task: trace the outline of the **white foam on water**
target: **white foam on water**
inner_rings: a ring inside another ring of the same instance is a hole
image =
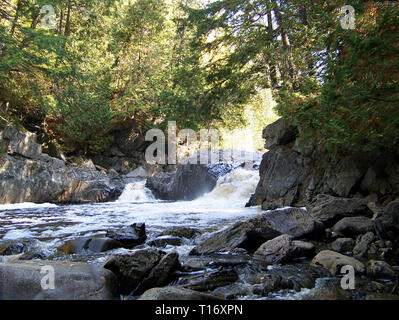
[[[144,181],[146,180],[138,182],[130,183],[126,185],[124,190],[121,195],[117,201],[118,202],[146,202],[152,201],[156,200],[152,193],[149,189],[145,187],[146,181]]]
[[[57,207],[57,205],[49,203],[35,204],[37,203],[28,202],[24,202],[26,203],[7,204],[0,204],[0,211],[3,210],[17,210],[21,209],[38,208],[46,208]]]

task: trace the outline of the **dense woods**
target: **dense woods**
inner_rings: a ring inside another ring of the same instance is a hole
[[[105,150],[112,145],[115,131],[122,128],[134,129],[141,134],[151,127],[165,128],[168,120],[175,120],[180,128],[238,127],[251,120],[246,114],[250,105],[257,118],[262,118],[265,105],[269,103],[262,92],[270,88],[277,103],[276,111],[299,127],[303,142],[315,142],[322,148],[339,153],[378,150],[399,151],[399,87],[398,83],[399,21],[397,1],[346,1],[221,0],[208,2],[197,0],[137,0],[133,1],[81,0],[1,0],[0,8],[0,120],[38,133],[42,144],[54,143],[68,153],[94,153]],[[348,14],[339,9],[349,3],[355,10],[355,29],[345,29],[340,22]],[[267,119],[260,119],[263,126]]]

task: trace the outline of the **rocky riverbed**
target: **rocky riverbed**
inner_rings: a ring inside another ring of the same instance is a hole
[[[324,155],[318,166],[314,161],[316,152],[298,146],[295,129],[281,121],[264,130],[270,151],[264,155],[258,174],[256,164],[249,167],[240,164],[198,165],[182,165],[173,173],[162,174],[152,178],[127,181],[120,177],[103,174],[94,169],[73,166],[48,158],[37,149],[32,151],[32,141],[11,130],[1,134],[8,153],[0,157],[5,164],[0,171],[1,202],[53,202],[39,205],[29,203],[0,206],[0,299],[170,299],[175,300],[264,299],[333,300],[398,299],[399,251],[399,203],[395,187],[395,164],[388,156],[386,166],[379,171],[377,159],[357,162],[356,158],[341,159],[331,164]],[[54,270],[55,290],[42,289],[43,270]],[[73,180],[64,172],[72,172]]]

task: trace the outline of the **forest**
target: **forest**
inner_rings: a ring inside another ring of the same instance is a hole
[[[302,143],[314,143],[324,150],[343,155],[361,151],[386,151],[399,153],[399,16],[397,1],[389,1],[243,0],[114,0],[0,0],[0,124],[9,123],[20,129],[36,132],[42,145],[53,144],[68,154],[97,154],[112,147],[116,132],[122,128],[133,129],[142,134],[150,128],[165,129],[168,121],[176,121],[179,128],[239,128],[249,122],[257,120],[263,128],[267,123],[264,109],[270,107],[270,98],[264,98],[264,91],[271,92],[275,112],[298,127]],[[249,105],[253,113],[252,120],[247,115]],[[342,10],[344,5],[350,5],[347,10]]]

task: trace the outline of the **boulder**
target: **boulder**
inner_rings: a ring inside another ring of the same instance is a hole
[[[141,296],[138,300],[179,300],[198,300],[196,301],[205,300],[221,300],[214,296],[208,294],[202,293],[196,291],[178,287],[168,286],[170,287],[157,288],[153,288],[145,292]]]
[[[199,164],[183,164],[178,166],[177,171],[170,173],[163,173],[147,178],[146,187],[149,188],[158,199],[167,200],[193,200],[213,190],[216,185],[218,178],[230,172],[235,167],[230,164],[209,164],[205,165]]]
[[[371,277],[373,279],[394,279],[396,278],[396,274],[395,272],[389,264],[383,261],[370,260],[367,264],[367,275]]]
[[[286,265],[276,265],[271,268],[267,268],[267,271],[256,274],[250,279],[250,283],[255,283],[253,286],[253,293],[259,295],[266,296],[271,292],[275,292],[286,289],[290,290],[294,290],[298,292],[306,288],[310,289],[315,287],[315,283],[318,278],[329,276],[327,271],[320,267],[316,267],[305,264],[288,264]]]
[[[356,242],[356,244],[353,250],[353,255],[357,258],[361,258],[366,255],[367,252],[370,244],[374,241],[375,236],[373,232],[367,232],[366,234],[359,236]]]
[[[285,234],[280,236],[266,242],[258,248],[253,257],[256,262],[261,263],[265,265],[272,264],[280,264],[285,263],[293,259],[303,257],[309,256],[314,254],[315,248],[311,243],[307,243],[302,241],[293,241],[292,237]]]
[[[186,238],[191,239],[200,234],[200,231],[196,229],[188,227],[172,227],[162,232],[159,236],[171,236],[175,237]]]
[[[308,214],[306,210],[294,208],[285,209],[270,211],[242,222],[237,223],[231,227],[216,233],[207,238],[194,248],[193,254],[207,254],[215,252],[229,251],[236,248],[242,248],[255,251],[262,243],[282,234],[287,234],[295,238],[320,234],[323,229],[322,225]]]
[[[122,243],[113,239],[105,237],[92,237],[94,238],[87,237],[84,238],[80,238],[68,241],[59,248],[58,247],[58,251],[68,255],[71,254],[80,254],[89,252],[92,253],[106,252],[107,251],[123,247]]]
[[[149,242],[148,241],[148,245],[161,248],[165,248],[168,245],[175,246],[179,246],[183,243],[182,242],[181,238],[177,237],[165,236],[161,237],[159,237]]]
[[[297,208],[285,208],[287,209],[282,209],[265,212],[264,214],[267,220],[273,227],[276,230],[282,234],[287,234],[295,238],[300,238],[306,236],[315,236],[320,235],[324,233],[324,225],[315,219],[305,210]]]
[[[298,129],[296,127],[292,126],[290,122],[282,118],[273,123],[267,126],[263,131],[262,136],[266,140],[265,149],[269,149],[274,146],[285,145],[296,140],[296,137],[298,133]]]
[[[342,219],[338,222],[332,227],[332,231],[335,232],[341,233],[347,236],[352,236],[365,233],[374,230],[374,224],[372,220],[366,217],[360,216],[358,217],[347,217]]]
[[[106,236],[121,243],[124,248],[130,249],[145,242],[147,238],[146,231],[145,223],[135,223],[130,226],[122,229],[123,230],[107,230]]]
[[[350,252],[353,250],[355,243],[355,241],[351,238],[338,238],[331,244],[331,248],[335,251],[341,253]]]
[[[117,281],[115,275],[111,272],[95,265],[84,263],[65,263],[54,261],[21,261],[10,263],[0,263],[0,300],[113,300],[119,298],[117,287]],[[42,281],[45,276],[50,274],[49,269],[43,268],[53,268],[54,272],[54,289],[48,289],[42,288]]]
[[[178,285],[179,285],[185,288],[197,291],[208,291],[213,290],[219,287],[223,287],[232,284],[238,280],[238,274],[233,269],[229,268],[222,268],[218,270],[214,270],[200,274],[196,275],[191,275],[179,278]]]
[[[329,270],[333,275],[340,274],[342,267],[348,265],[352,266],[356,272],[360,274],[365,272],[365,268],[364,264],[357,260],[351,257],[329,250],[325,250],[318,253],[314,258],[311,263],[312,266],[321,266]]]
[[[164,252],[154,249],[142,249],[129,254],[115,255],[108,259],[104,264],[103,267],[110,270],[117,276],[120,287],[121,294],[127,295],[149,289],[150,286],[162,285],[166,285],[168,281],[172,276],[175,269],[177,267],[178,257],[176,253],[172,253],[168,255]]]
[[[281,233],[274,229],[274,227],[267,219],[265,214],[263,214],[242,222],[238,222],[232,226],[228,228],[210,235],[209,237],[204,240],[192,250],[191,254],[207,255],[208,254],[218,252],[223,252],[230,251],[236,248],[242,248],[250,250],[255,250],[263,243],[268,240],[270,240],[281,234]]]
[[[394,234],[399,234],[399,201],[394,201],[389,203],[382,215],[377,219],[382,225],[384,233],[388,232],[390,231],[396,233]]]
[[[368,207],[367,200],[363,199],[353,198],[339,198],[327,195],[318,195],[314,201],[307,206],[309,213],[316,219],[321,221],[327,226],[331,226],[343,218],[347,217],[364,216],[368,217],[372,217],[372,211]]]
[[[160,287],[164,286],[168,284],[175,279],[174,272],[180,267],[179,260],[179,256],[175,251],[164,256],[154,268],[150,272],[140,283],[130,295],[135,296],[142,294],[147,290],[156,287]]]
[[[182,266],[184,270],[192,271],[193,270],[202,270],[213,267],[228,267],[239,266],[248,264],[250,260],[250,256],[246,253],[242,253],[240,254],[214,254],[198,256],[188,256],[182,259]]]

